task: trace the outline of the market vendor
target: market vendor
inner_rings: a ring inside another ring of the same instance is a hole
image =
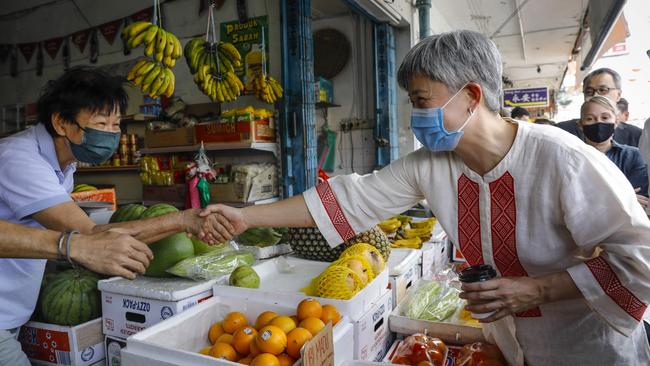
[[[385,219],[408,209],[421,199],[426,199],[443,228],[471,265],[490,264],[497,270],[500,278],[478,283],[464,284],[461,297],[468,300],[467,309],[475,313],[496,312],[485,320],[484,331],[490,340],[497,343],[511,364],[546,365],[650,365],[650,350],[641,321],[650,299],[650,223],[625,176],[600,152],[560,129],[505,119],[498,114],[502,92],[502,60],[494,43],[481,34],[470,31],[456,31],[427,37],[411,49],[400,66],[398,77],[399,85],[408,91],[413,107],[411,121],[412,130],[424,147],[372,174],[361,176],[355,174],[335,177],[300,195],[274,204],[236,209],[220,205],[211,205],[205,213],[218,212],[228,217],[237,232],[256,226],[317,226],[331,245],[335,246]]]
[[[74,68],[47,85],[38,102],[39,123],[30,129],[0,140],[0,220],[33,227],[41,227],[66,233],[64,239],[71,242],[71,253],[73,257],[75,231],[88,235],[120,227],[142,242],[150,243],[174,233],[185,231],[198,234],[203,226],[217,219],[215,215],[203,218],[198,215],[198,210],[189,210],[144,220],[97,226],[72,200],[73,175],[77,161],[99,164],[111,157],[117,149],[120,137],[120,117],[127,105],[127,96],[120,79],[93,68]],[[35,307],[46,261],[42,259],[23,259],[1,258],[0,263],[0,331],[14,330],[28,321]],[[103,241],[106,250],[96,250],[95,255],[111,255],[120,260],[120,275],[132,278],[135,273],[144,273],[151,257],[148,248],[120,243],[113,244]],[[22,353],[0,339],[0,364],[5,364],[2,358]]]

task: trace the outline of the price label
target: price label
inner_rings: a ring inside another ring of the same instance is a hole
[[[334,357],[333,338],[332,323],[329,322],[313,339],[305,344],[302,350],[302,354],[303,366],[334,366]]]

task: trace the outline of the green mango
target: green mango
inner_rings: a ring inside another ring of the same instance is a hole
[[[258,288],[260,283],[260,277],[252,267],[247,265],[243,265],[236,268],[231,274],[229,279],[229,283],[231,286],[249,288]]]
[[[146,271],[145,275],[153,277],[167,277],[172,276],[165,271],[182,260],[194,256],[194,245],[192,241],[185,233],[179,233],[167,237],[149,245],[153,253],[154,257]]]

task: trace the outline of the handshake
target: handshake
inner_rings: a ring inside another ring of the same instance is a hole
[[[199,239],[212,245],[224,242],[245,231],[249,227],[245,220],[243,210],[241,209],[219,204],[206,206],[198,215],[202,218],[200,226],[196,231],[196,235]]]

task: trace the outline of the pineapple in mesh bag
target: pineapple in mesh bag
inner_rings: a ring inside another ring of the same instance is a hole
[[[338,265],[346,267],[350,269],[356,273],[361,279],[364,287],[366,285],[374,279],[375,275],[371,266],[367,259],[359,255],[349,255],[341,258],[332,263],[332,265]]]
[[[318,284],[316,290],[317,296],[325,298],[344,300],[350,299],[364,287],[361,278],[353,271],[347,267],[336,265],[331,265],[317,278]]]
[[[365,243],[358,243],[353,245],[348,248],[341,254],[339,258],[345,258],[351,256],[360,256],[366,259],[370,265],[374,276],[378,275],[383,271],[385,266],[385,262],[381,254],[377,248],[369,244]]]

